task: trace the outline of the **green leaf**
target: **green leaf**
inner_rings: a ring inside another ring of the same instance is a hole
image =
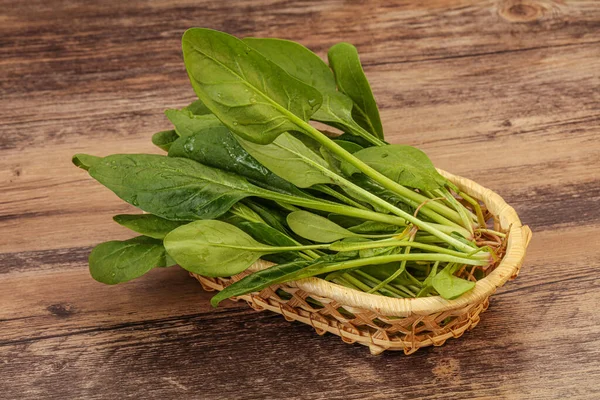
[[[468,281],[457,277],[453,275],[454,271],[452,266],[448,265],[431,280],[432,287],[445,299],[450,300],[458,298],[463,294],[471,290],[475,287],[475,282]]]
[[[299,140],[290,134],[286,133],[281,135],[271,143],[266,145],[257,144],[238,137],[239,142],[245,150],[263,165],[275,174],[298,187],[306,188],[316,184],[331,183],[335,182],[327,173],[328,167],[327,163]]]
[[[286,131],[298,129],[295,120],[300,119],[306,122],[321,105],[323,96],[315,89],[293,78],[282,69],[242,41],[225,33],[203,28],[193,28],[186,31],[182,39],[182,43],[185,65],[193,87],[200,100],[233,132],[247,140],[257,143],[267,144]]]
[[[357,158],[384,175],[402,185],[429,191],[441,187],[446,183],[446,179],[439,174],[427,156],[420,150],[411,146],[397,145],[388,145],[379,147],[372,147],[361,150],[353,154]],[[342,162],[342,170],[346,175],[350,176],[361,171],[347,162]]]
[[[337,91],[335,77],[325,62],[317,55],[305,47],[292,41],[269,38],[245,38],[243,41],[272,61],[293,77],[317,89],[323,97],[323,102],[320,108],[312,115],[311,119],[330,124],[343,130],[367,138],[371,134],[360,127],[352,118],[353,100],[342,93]]]
[[[397,232],[400,228],[396,225],[388,224],[380,222],[374,221],[365,221],[357,225],[353,226],[347,229],[352,232],[361,234],[382,233],[380,232],[388,233]]]
[[[91,176],[107,187],[125,201],[145,211],[167,219],[184,221],[215,218],[223,214],[234,204],[245,197],[259,195],[266,191],[249,183],[243,178],[187,159],[145,154],[131,154],[129,155],[112,155],[104,158],[90,168],[89,172]]]
[[[211,114],[211,112],[201,100],[196,100],[182,109],[190,112],[195,115],[204,115]]]
[[[152,143],[158,147],[165,151],[169,151],[170,146],[180,137],[175,130],[166,130],[168,131],[163,131],[155,133],[152,137]]]
[[[240,217],[236,216],[222,220],[225,222],[232,224],[251,236],[256,240],[260,242],[268,245],[280,247],[283,246],[296,246],[300,244],[282,232],[264,223],[244,220]],[[261,258],[278,263],[285,262],[289,262],[297,259],[300,257],[298,252],[294,251],[290,251],[288,252],[261,256]]]
[[[92,251],[89,258],[89,264],[90,272],[93,278],[98,281],[107,284],[115,284],[129,281],[142,275],[155,267],[161,267],[166,265],[166,253],[161,241],[143,236],[124,241],[111,241],[99,244]]]
[[[352,154],[357,152],[363,149],[364,147],[356,143],[350,141],[342,140],[337,140],[337,139],[333,141],[342,147],[342,148]]]
[[[174,221],[168,220],[152,214],[122,214],[113,216],[113,220],[119,224],[128,228],[136,232],[155,239],[163,239],[168,233],[186,222]]]
[[[322,243],[329,243],[349,237],[359,237],[360,235],[349,231],[326,218],[320,216],[306,211],[297,211],[290,213],[287,217],[287,222],[289,226],[294,232],[300,236],[315,242]]]
[[[301,260],[303,261],[294,261],[289,263],[276,265],[260,271],[255,272],[247,276],[225,288],[211,299],[211,304],[215,307],[222,301],[228,298],[242,295],[253,292],[257,292],[272,285],[288,280],[287,278],[293,275],[300,270],[309,266],[313,262]]]
[[[300,196],[306,196],[303,192],[287,181],[276,175],[260,163],[242,147],[227,128],[221,124],[219,127],[207,127],[188,137],[182,137],[173,144],[168,152],[170,157],[182,157],[194,160],[202,164],[240,175],[262,186],[275,191]]]
[[[72,157],[72,161],[74,165],[78,167],[87,171],[94,165],[98,163],[103,158],[85,154],[76,154]]]
[[[266,245],[258,242],[238,228],[225,222],[214,220],[204,220],[190,223],[182,226],[170,232],[164,239],[164,245],[168,253],[180,266],[189,271],[199,274],[212,277],[232,276],[245,270],[263,255],[279,252],[278,248]]]
[[[352,45],[348,43],[339,43],[330,48],[328,55],[329,64],[333,70],[339,90],[351,98],[354,104],[352,111],[352,115],[355,121],[366,130],[382,140],[384,137],[383,130],[378,109],[370,86],[362,68],[356,48]]]
[[[225,130],[227,129],[216,116],[211,114],[201,115],[195,115],[190,112],[191,111],[183,110],[170,109],[165,111],[165,114],[172,124],[173,124],[178,135],[182,137],[187,137],[203,131],[207,129],[218,129]]]

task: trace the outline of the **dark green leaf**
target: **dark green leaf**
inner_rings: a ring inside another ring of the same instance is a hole
[[[211,299],[211,304],[215,307],[222,301],[228,298],[242,295],[253,292],[257,292],[267,287],[287,280],[288,277],[294,274],[298,271],[311,265],[312,261],[295,261],[285,264],[275,265],[266,269],[259,271],[253,273],[225,288]]]
[[[166,265],[166,253],[161,241],[143,236],[141,236],[125,241],[111,241],[99,244],[92,251],[89,258],[90,273],[95,280],[107,284],[115,284],[129,281],[142,275],[155,267],[161,267]]]
[[[163,239],[168,233],[186,222],[168,220],[152,214],[121,214],[113,216],[113,220],[119,224],[128,228],[136,232],[155,239]]]
[[[188,137],[182,137],[174,143],[169,151],[169,156],[189,158],[205,165],[217,168],[243,176],[270,189],[284,193],[305,196],[303,192],[290,183],[276,175],[256,160],[242,147],[225,126],[206,128]]]
[[[352,110],[352,115],[355,121],[366,130],[382,140],[384,137],[383,130],[377,106],[370,86],[362,68],[356,48],[352,45],[348,43],[339,43],[330,48],[328,54],[329,64],[333,70],[338,87],[340,91],[352,99],[354,106]]]
[[[236,202],[246,197],[261,194],[265,191],[250,184],[243,178],[220,170],[205,166],[192,160],[155,155],[133,154],[129,155],[112,155],[104,158],[89,169],[90,175],[114,192],[125,201],[147,212],[172,220],[188,220],[216,218],[224,213]]]
[[[257,143],[268,144],[283,132],[298,129],[296,122],[298,118],[306,122],[321,105],[323,97],[317,90],[293,78],[282,69],[242,41],[225,33],[203,28],[193,28],[186,31],[182,39],[182,43],[185,65],[193,87],[200,100],[233,132],[247,140]]]

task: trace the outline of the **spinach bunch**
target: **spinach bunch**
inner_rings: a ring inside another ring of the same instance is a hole
[[[174,129],[155,133],[151,141],[168,154],[115,154],[103,158],[77,153],[72,162],[128,203],[146,213],[114,216],[116,222],[142,235],[129,240],[104,242],[96,247],[90,255],[90,270],[94,279],[107,284],[118,284],[139,277],[154,268],[178,264],[186,270],[214,278],[240,274],[260,258],[275,262],[274,266],[249,275],[221,291],[212,301],[215,306],[223,299],[252,292],[282,282],[316,276],[355,289],[392,297],[413,297],[438,294],[450,300],[475,287],[474,281],[496,260],[492,237],[501,245],[504,234],[488,229],[479,202],[465,195],[439,174],[425,154],[412,146],[386,144],[378,108],[354,46],[339,42],[328,51],[328,64],[304,46],[287,40],[255,38],[242,39],[210,29],[192,28],[183,34],[182,45],[186,69],[198,99],[186,107],[165,111]],[[340,136],[314,128],[310,121],[317,121],[343,131]]]

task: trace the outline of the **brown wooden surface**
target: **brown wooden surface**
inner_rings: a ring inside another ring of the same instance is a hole
[[[308,1],[38,1],[0,1],[0,399],[230,398],[310,398],[314,399],[413,398],[598,398],[600,394],[600,280],[598,274],[600,249],[600,4],[596,1],[376,1],[370,2]],[[210,27],[242,36],[272,36],[297,40],[323,55],[328,47],[341,39],[357,45],[380,107],[388,141],[419,146],[442,168],[478,181],[502,194],[535,232],[520,278],[500,290],[475,330],[441,347],[422,350],[409,357],[395,352],[372,357],[365,347],[344,344],[336,336],[317,336],[310,327],[288,323],[278,315],[253,312],[245,304],[229,302],[213,310],[197,282],[177,268],[157,270],[138,280],[111,288],[91,280],[86,267],[90,247],[104,240],[130,238],[131,233],[111,222],[111,216],[131,208],[70,164],[72,153],[156,152],[148,137],[169,126],[162,110],[187,104],[193,97],[180,54],[180,34],[190,26]]]

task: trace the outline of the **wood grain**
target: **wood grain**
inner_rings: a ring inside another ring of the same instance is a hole
[[[371,1],[367,2],[262,0],[250,2],[151,1],[105,2],[0,0],[0,299],[0,397],[9,399],[202,398],[310,398],[314,399],[405,398],[441,399],[448,398],[594,398],[600,395],[600,317],[596,309],[600,296],[597,261],[600,256],[600,45],[600,5],[594,1]],[[439,167],[476,180],[502,194],[535,233],[522,274],[496,294],[477,329],[442,347],[422,350],[409,357],[392,353],[373,358],[363,346],[349,346],[332,336],[319,337],[308,327],[288,323],[279,316],[255,312],[242,303],[227,302],[212,310],[206,293],[180,268],[160,269],[127,284],[111,287],[94,282],[87,273],[87,256],[92,246],[104,240],[129,238],[131,233],[111,221],[111,215],[133,210],[69,163],[73,153],[158,152],[149,141],[150,134],[170,126],[162,113],[166,108],[183,106],[194,98],[181,59],[179,39],[189,26],[206,26],[242,36],[274,36],[300,41],[323,56],[330,45],[343,40],[357,45],[380,107],[386,135],[391,142],[416,145],[426,151]]]

